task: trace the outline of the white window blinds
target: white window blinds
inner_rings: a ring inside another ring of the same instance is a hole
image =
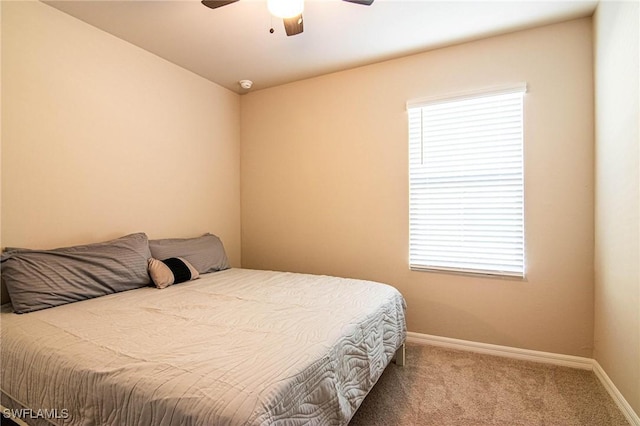
[[[410,168],[410,268],[421,270],[442,270],[523,277],[525,269],[524,236],[523,141],[523,96],[527,86],[521,85],[498,91],[426,102],[408,104]]]

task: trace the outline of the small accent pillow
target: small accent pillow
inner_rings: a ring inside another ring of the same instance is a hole
[[[178,257],[160,260],[151,257],[148,261],[148,267],[151,278],[157,288],[162,289],[171,285],[195,279],[199,277],[199,272],[185,259]]]
[[[222,243],[217,236],[210,234],[206,234],[202,236],[194,238],[178,238],[154,240],[149,240],[149,246],[152,257],[159,259],[165,259],[175,257],[179,257],[186,260],[201,274],[219,271],[230,268],[226,254]]]

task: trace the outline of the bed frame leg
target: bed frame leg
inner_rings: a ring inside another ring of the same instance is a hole
[[[403,343],[397,351],[396,351],[394,359],[396,365],[401,366],[401,367],[405,365],[405,343]]]

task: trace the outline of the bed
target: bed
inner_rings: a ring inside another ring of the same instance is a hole
[[[1,387],[3,407],[30,409],[22,412],[28,423],[74,425],[346,425],[396,353],[401,357],[406,334],[404,298],[394,287],[367,281],[323,276],[232,268],[203,274],[199,278],[162,289],[147,286],[17,315],[10,305],[2,305],[0,335],[2,371]]]

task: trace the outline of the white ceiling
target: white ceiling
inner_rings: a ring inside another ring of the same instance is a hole
[[[336,0],[306,0],[304,14],[304,33],[287,38],[281,19],[270,17],[265,0],[244,0],[213,10],[194,0],[152,1],[144,0],[70,1],[45,1],[50,5],[238,93],[246,93],[237,82],[243,78],[254,81],[253,91],[285,83],[497,34],[592,15],[598,0],[512,1],[443,1],[377,0],[369,7]],[[268,30],[272,27],[276,30],[272,35]]]

